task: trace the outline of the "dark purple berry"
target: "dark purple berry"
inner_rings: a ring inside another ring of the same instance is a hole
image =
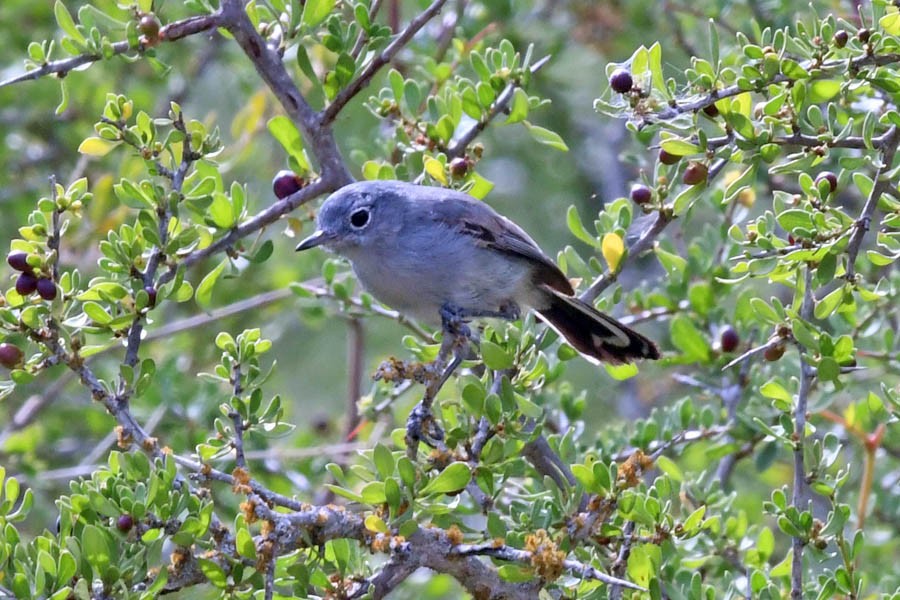
[[[857,38],[860,42],[865,44],[869,41],[871,33],[869,29],[864,28],[857,31]]]
[[[277,198],[282,199],[298,191],[305,185],[305,181],[295,173],[289,170],[280,170],[273,179],[272,184],[274,193]]]
[[[672,165],[677,163],[682,157],[675,155],[669,153],[663,149],[659,150],[658,158],[659,162],[665,165]]]
[[[722,351],[725,352],[730,353],[735,351],[739,344],[740,340],[738,333],[732,326],[727,326],[721,331],[720,340]]]
[[[715,118],[719,116],[719,111],[715,104],[711,104],[703,107],[703,111],[708,117]]]
[[[0,343],[0,364],[8,369],[14,369],[21,365],[23,357],[23,353],[21,349],[14,345],[9,343]]]
[[[630,193],[630,197],[632,201],[639,205],[645,205],[652,201],[652,192],[649,187],[641,184],[636,184],[632,186]]]
[[[449,162],[449,171],[453,178],[458,179],[465,177],[469,170],[469,161],[463,157],[456,157]]]
[[[130,531],[134,525],[134,520],[132,516],[128,514],[123,514],[118,517],[116,522],[116,526],[121,532],[126,533]]]
[[[683,182],[688,185],[697,185],[706,182],[708,175],[708,168],[705,164],[698,162],[691,162],[685,170],[683,177]]]
[[[837,177],[834,172],[827,171],[823,171],[817,175],[815,181],[816,187],[819,187],[820,182],[826,180],[828,181],[830,190],[832,193],[837,189],[838,181]]]
[[[37,282],[36,287],[38,294],[45,300],[54,300],[57,295],[57,288],[54,282],[48,278],[40,278]]]
[[[32,273],[21,273],[16,281],[15,288],[18,293],[22,296],[27,296],[35,292],[37,288],[38,280]]]
[[[148,306],[153,307],[156,305],[158,292],[155,287],[151,286],[145,286],[144,290],[148,295]]]
[[[622,94],[629,92],[633,86],[633,78],[629,71],[625,69],[616,69],[610,76],[609,80],[611,88],[616,92]]]
[[[833,43],[835,47],[840,48],[844,48],[849,40],[849,33],[845,30],[841,29],[841,30],[836,31],[833,37]]]
[[[21,272],[31,272],[32,268],[27,261],[27,254],[23,252],[12,252],[7,257],[7,263],[14,269]]]

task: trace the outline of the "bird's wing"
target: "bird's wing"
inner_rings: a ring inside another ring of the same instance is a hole
[[[565,275],[551,259],[546,256],[530,236],[521,228],[510,220],[495,212],[491,207],[462,193],[451,192],[438,199],[432,212],[434,218],[445,225],[472,237],[480,246],[530,262],[537,267],[535,274],[535,283],[546,285],[564,294],[573,295],[574,289]]]

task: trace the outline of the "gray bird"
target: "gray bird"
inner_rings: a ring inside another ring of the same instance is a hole
[[[320,246],[347,258],[360,282],[375,298],[402,313],[431,324],[460,322],[479,317],[496,317],[515,321],[525,310],[532,309],[588,360],[620,364],[640,358],[657,359],[661,356],[655,343],[577,298],[572,285],[560,269],[521,228],[480,201],[458,191],[394,181],[364,181],[345,186],[326,199],[317,216],[317,231],[296,247],[297,252]]]

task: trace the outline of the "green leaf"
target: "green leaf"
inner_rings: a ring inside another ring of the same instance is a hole
[[[793,401],[792,396],[788,390],[783,387],[780,383],[773,379],[772,379],[761,386],[759,391],[764,396],[768,398],[782,400],[790,405]]]
[[[111,317],[101,305],[95,302],[86,302],[83,307],[84,313],[96,323],[100,325],[107,325],[112,319]]]
[[[693,361],[708,361],[710,357],[710,345],[705,335],[697,329],[693,322],[686,316],[682,314],[678,314],[672,320],[670,329],[673,344],[684,353],[686,359]]]
[[[575,237],[581,241],[596,248],[601,248],[601,242],[594,236],[589,233],[584,225],[577,208],[572,204],[567,211],[566,217],[568,228]]]
[[[313,28],[320,24],[329,14],[336,5],[336,0],[307,0],[303,6],[301,22],[309,28]]]
[[[679,482],[684,481],[684,475],[683,473],[676,463],[666,456],[661,454],[656,460],[656,466],[673,480]]]
[[[298,129],[292,120],[286,116],[282,115],[278,115],[269,120],[267,124],[268,130],[290,156],[295,159],[304,172],[297,175],[303,175],[311,169],[304,151],[303,139]]]
[[[605,363],[603,365],[607,373],[614,379],[618,381],[624,381],[638,374],[638,366],[633,363],[629,363],[618,365],[612,365]]]
[[[675,156],[685,156],[701,153],[703,148],[689,141],[677,138],[669,138],[660,143],[661,148],[666,151],[666,152]]]
[[[509,115],[506,121],[507,124],[517,123],[523,121],[527,118],[529,106],[528,95],[523,89],[517,87],[514,92],[512,100],[510,104]]]
[[[384,445],[378,442],[373,451],[373,461],[380,477],[385,479],[393,474],[395,466],[394,458],[390,450]]]
[[[499,345],[487,340],[483,340],[481,344],[482,358],[486,366],[493,370],[497,370],[508,369],[514,365],[514,357]]]
[[[453,462],[447,467],[436,477],[427,483],[421,490],[421,495],[444,494],[456,492],[462,489],[467,485],[471,478],[471,472],[470,468],[466,463],[460,462]]]
[[[814,314],[817,319],[823,319],[831,315],[834,311],[842,302],[844,295],[844,286],[840,286],[815,303]]]
[[[841,85],[841,80],[827,80],[824,79],[812,81],[809,85],[809,101],[815,104],[821,103],[830,100],[839,93]]]
[[[82,548],[85,560],[93,567],[98,575],[103,575],[111,563],[110,549],[106,533],[95,525],[87,524],[84,528],[81,536]]]
[[[202,558],[197,558],[200,569],[210,583],[223,590],[227,585],[227,576],[224,570],[216,563],[210,560]]]
[[[568,147],[563,140],[560,135],[548,129],[533,125],[526,120],[521,122],[528,128],[529,132],[534,139],[539,142],[561,151],[568,152]]]
[[[661,264],[668,274],[676,273],[680,275],[683,275],[688,262],[682,257],[676,254],[671,253],[663,249],[659,246],[655,246],[654,252]]]
[[[900,13],[895,11],[884,15],[879,20],[879,26],[888,34],[892,36],[896,36],[900,35]]]
[[[77,27],[71,15],[62,0],[57,0],[54,6],[54,14],[57,22],[60,27],[67,35],[80,44],[85,44],[86,40]]]
[[[753,309],[755,316],[773,324],[781,322],[781,318],[772,306],[761,298],[751,298],[750,301],[751,308]]]
[[[229,262],[227,258],[222,261],[211,271],[205,276],[197,287],[195,294],[195,298],[198,304],[204,309],[208,308],[211,300],[212,291],[215,284]]]
[[[237,529],[235,537],[235,547],[239,554],[244,557],[250,559],[256,559],[256,548],[252,536],[246,527],[242,527]]]

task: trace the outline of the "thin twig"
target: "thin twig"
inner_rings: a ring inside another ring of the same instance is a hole
[[[498,559],[525,564],[531,564],[534,553],[529,551],[517,549],[506,545],[496,545],[493,541],[481,544],[458,544],[453,548],[452,553],[459,556],[487,556]],[[576,576],[600,581],[609,585],[616,586],[642,591],[646,591],[644,588],[626,580],[608,575],[585,563],[570,559],[566,559],[560,564],[566,571]]]
[[[48,62],[35,69],[0,82],[0,88],[30,80],[36,80],[48,75],[54,74],[63,76],[84,65],[105,59],[103,54],[83,54],[74,57]],[[218,27],[220,23],[219,13],[214,13],[209,15],[195,16],[171,23],[160,30],[160,41],[171,42]],[[110,44],[111,55],[119,55],[132,51],[141,54],[146,50],[146,46],[132,47],[128,41],[124,40]]]
[[[845,278],[852,282],[855,277],[855,261],[860,250],[864,236],[870,227],[872,216],[882,195],[894,186],[894,182],[886,175],[893,169],[894,159],[900,139],[898,127],[894,124],[885,136],[885,141],[881,151],[881,164],[876,172],[875,181],[862,210],[855,223],[855,227],[848,243],[847,252],[847,266]]]
[[[673,217],[668,212],[660,211],[650,226],[640,236],[635,242],[628,246],[626,254],[626,260],[637,256],[652,246],[656,238],[671,221]],[[586,302],[591,303],[608,287],[614,282],[621,271],[621,267],[615,275],[608,269],[594,280],[590,286],[580,295],[580,299]]]
[[[801,513],[805,508],[805,488],[807,484],[804,457],[805,434],[808,402],[813,378],[806,360],[806,349],[798,344],[800,364],[800,381],[796,404],[794,408],[793,459],[794,466],[792,499],[791,504]],[[791,600],[800,600],[803,596],[803,550],[806,542],[800,535],[792,537],[791,592]],[[808,319],[812,316],[814,302],[812,288],[812,267],[807,265],[805,269],[805,288],[800,313],[801,318]]]
[[[643,122],[649,123],[674,119],[683,114],[696,112],[724,98],[734,97],[747,91],[737,84],[713,91],[708,94],[694,100],[673,105],[666,105],[657,112],[637,115]],[[833,77],[835,71],[841,72],[858,70],[868,66],[883,66],[900,62],[900,54],[892,53],[891,54],[867,55],[850,60],[838,59],[817,65],[812,60],[801,64],[806,69],[814,67],[820,75],[815,79]],[[780,73],[767,80],[764,85],[785,83],[793,81],[790,77]]]
[[[347,400],[345,408],[345,423],[343,439],[349,439],[359,424],[360,419],[357,405],[362,394],[362,384],[365,354],[365,330],[359,318],[351,317],[347,322]]]
[[[430,6],[411,20],[405,29],[378,55],[373,58],[356,78],[340,91],[333,101],[321,114],[321,124],[326,126],[331,124],[346,104],[368,85],[376,73],[393,59],[396,54],[405,47],[418,31],[440,12],[447,0],[434,0]]]
[[[522,86],[520,81],[511,81],[497,97],[492,104],[487,113],[467,130],[461,133],[448,147],[446,153],[449,158],[462,156],[471,142],[484,131],[488,124],[497,116],[506,110],[514,95],[516,89]],[[548,55],[538,60],[530,66],[530,73],[535,74],[548,63],[551,57]]]

